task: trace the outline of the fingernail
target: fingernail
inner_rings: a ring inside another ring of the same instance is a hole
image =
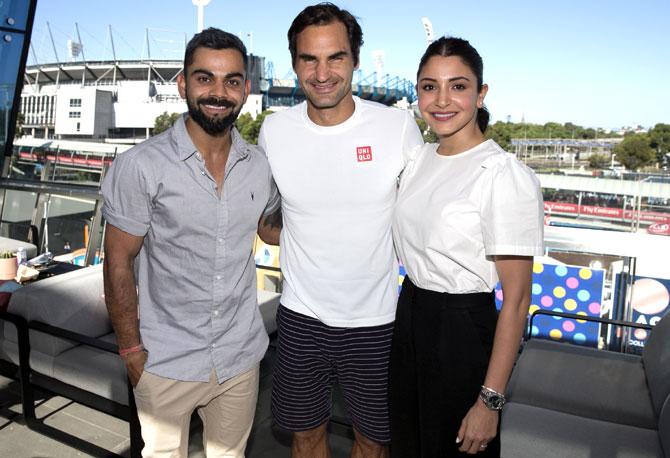
[[[457,436],[456,441],[457,444],[461,442],[461,439],[458,437]]]

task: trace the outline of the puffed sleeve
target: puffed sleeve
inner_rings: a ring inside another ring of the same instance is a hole
[[[107,222],[127,233],[136,236],[144,236],[148,232],[151,218],[151,180],[133,153],[129,151],[116,158],[108,171],[101,188],[104,200],[102,212]]]
[[[543,254],[543,203],[539,180],[531,170],[513,158],[507,158],[490,165],[489,173],[483,174],[481,212],[483,238],[486,256],[501,255],[535,256]]]

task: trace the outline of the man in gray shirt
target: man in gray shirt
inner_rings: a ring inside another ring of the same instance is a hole
[[[267,241],[276,243],[273,219],[279,206],[279,197],[262,150],[245,142],[233,126],[251,86],[246,77],[247,54],[243,43],[235,36],[212,27],[194,36],[186,48],[183,73],[177,79],[180,95],[186,99],[189,111],[166,132],[150,139],[116,158],[102,186],[106,223],[104,272],[106,303],[134,392],[145,445],[142,456],[187,456],[189,420],[196,408],[204,423],[204,440],[207,456],[243,456],[257,400],[259,363],[269,343],[257,305],[256,277],[252,248],[256,231]]]

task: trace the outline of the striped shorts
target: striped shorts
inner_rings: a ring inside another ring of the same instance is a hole
[[[272,396],[272,412],[277,426],[292,431],[303,431],[316,428],[328,420],[331,414],[333,384],[338,383],[342,391],[347,409],[355,429],[370,440],[382,444],[388,443],[390,439],[387,392],[388,376],[388,366],[393,327],[393,322],[374,327],[346,328],[330,327],[313,318],[292,311],[280,305],[277,314],[278,338],[278,352],[274,370]]]

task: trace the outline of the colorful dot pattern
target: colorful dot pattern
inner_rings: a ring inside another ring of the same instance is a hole
[[[530,314],[539,309],[578,314],[584,316],[600,316],[604,277],[604,271],[575,266],[534,263],[532,281]],[[533,323],[532,335],[553,340],[567,342],[585,346],[597,347],[599,331],[599,324],[582,320],[565,319],[560,317],[538,316]],[[502,305],[503,294],[498,283],[495,290],[496,304],[499,310]]]
[[[537,310],[541,309],[578,314],[584,316],[600,316],[604,277],[605,271],[576,266],[556,265],[534,263],[532,279],[530,314]],[[600,324],[583,320],[564,319],[560,317],[538,316],[534,321],[534,325],[531,331],[533,336],[572,343],[585,346],[597,347]],[[503,298],[503,294],[499,282],[495,288],[496,307],[500,310]],[[401,264],[398,287],[399,293],[406,272]]]

